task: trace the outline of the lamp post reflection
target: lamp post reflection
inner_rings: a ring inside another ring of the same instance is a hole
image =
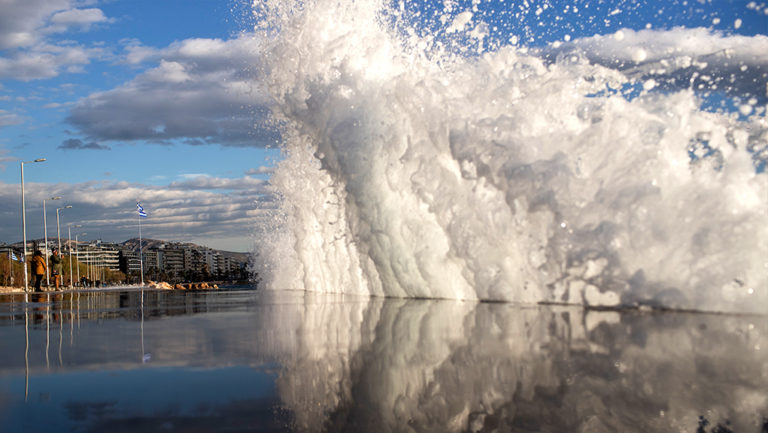
[[[25,368],[25,403],[28,399],[29,387],[29,328],[28,305],[25,305]],[[25,299],[27,294],[25,292]]]

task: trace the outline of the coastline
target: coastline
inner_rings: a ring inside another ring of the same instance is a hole
[[[0,294],[7,293],[24,293],[24,291],[23,287],[0,286]]]
[[[157,282],[149,280],[144,287],[146,289],[173,290],[219,290],[221,282],[182,283],[179,283],[172,285],[166,282]],[[22,287],[0,286],[0,294],[24,293],[24,288]],[[142,287],[137,285],[135,286],[114,286],[111,288],[118,287]],[[55,290],[43,290],[44,291],[41,293],[56,292]],[[71,291],[70,289],[66,289],[57,292],[67,291]],[[32,287],[29,293],[35,293]]]

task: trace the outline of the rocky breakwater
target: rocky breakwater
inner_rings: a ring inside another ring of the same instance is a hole
[[[162,282],[149,281],[147,285],[148,288],[158,289],[165,290],[218,290],[219,288],[217,284],[210,284],[205,282],[199,283],[187,283],[183,284],[179,283],[172,285],[166,282]]]

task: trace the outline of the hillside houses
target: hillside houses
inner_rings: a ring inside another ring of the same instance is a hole
[[[244,256],[239,259],[220,251],[192,244],[187,244],[168,242],[143,247],[140,252],[124,246],[118,250],[119,270],[129,275],[138,274],[141,270],[140,255],[143,259],[144,273],[148,278],[173,281],[183,280],[188,281],[197,281],[215,279],[247,279],[247,264]]]

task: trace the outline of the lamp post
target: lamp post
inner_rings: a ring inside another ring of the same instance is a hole
[[[77,279],[78,283],[80,281],[79,266],[80,262],[79,261],[79,243],[78,236],[83,235],[83,236],[87,234],[87,233],[83,232],[85,233],[76,234],[76,241],[75,245],[76,259],[77,264],[78,264],[76,268],[77,272]],[[81,289],[83,288],[81,285]]]
[[[58,248],[60,255],[62,252],[61,247],[60,222],[59,211],[63,209],[65,209],[72,208],[71,204],[66,206],[56,209],[57,221],[57,230]]]
[[[44,198],[43,203],[44,227],[45,249],[46,277],[46,286],[50,286],[49,274],[48,251],[49,251],[48,247],[47,226],[46,198],[45,200]],[[47,200],[58,200],[62,198],[57,196],[58,197],[52,197]]]
[[[72,256],[71,231],[72,223],[68,224],[68,238],[69,252],[70,276],[70,282],[69,286],[71,290],[73,287],[73,282],[72,261]],[[79,225],[75,225],[74,227],[78,228],[83,226]]]
[[[59,208],[56,209],[57,232],[58,247],[59,255],[60,259],[61,258],[63,253],[61,247],[60,221],[59,211],[63,209],[73,208],[72,207],[71,205],[69,205]],[[62,284],[63,282],[63,275],[60,276],[61,280]]]
[[[27,302],[28,283],[27,260],[27,250],[26,227],[25,208],[24,185],[24,163],[33,163],[46,161],[46,158],[39,158],[32,161],[25,161],[21,162],[21,188],[22,210],[22,220],[23,242],[23,259],[25,291],[25,302]]]

